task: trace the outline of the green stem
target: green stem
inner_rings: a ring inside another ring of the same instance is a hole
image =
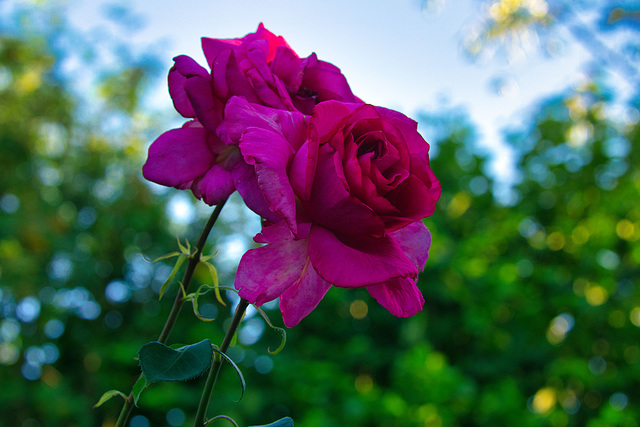
[[[195,254],[189,258],[188,264],[183,277],[182,285],[186,293],[188,289],[195,269],[199,262],[206,241],[226,202],[226,199],[217,205],[201,233],[198,241],[195,247]],[[166,343],[173,327],[176,322],[184,301],[182,292],[178,291],[171,310],[157,341],[161,343]],[[134,405],[133,390],[126,399],[116,423],[116,427],[124,427],[129,417]],[[139,375],[139,380],[142,374]]]
[[[215,209],[204,228],[195,247],[195,254],[190,258],[184,274],[182,283],[185,292],[187,291],[190,284],[191,279],[196,267],[200,261],[200,258],[207,238],[226,202],[226,199],[217,205]],[[168,339],[170,333],[177,319],[179,313],[184,302],[182,292],[178,292],[175,299],[170,313],[166,321],[163,329],[157,341],[164,344]]]
[[[132,392],[125,398],[125,402],[116,423],[116,427],[124,427],[129,417],[134,405],[133,392]]]
[[[194,427],[202,427],[205,423],[205,419],[208,406],[213,390],[224,360],[218,354],[214,354],[214,359],[205,384],[196,415]],[[222,353],[226,353],[249,304],[246,300],[241,298],[236,309],[232,322],[227,332],[219,349]]]

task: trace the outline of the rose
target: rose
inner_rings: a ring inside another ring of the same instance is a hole
[[[268,71],[268,64],[277,49],[290,50],[284,39],[273,34],[260,25],[257,31],[239,39],[215,39],[203,38],[202,44],[211,72],[202,67],[191,58],[183,55],[174,58],[174,64],[168,75],[169,91],[176,110],[186,118],[192,119],[181,128],[165,132],[150,146],[148,158],[143,168],[144,177],[153,182],[182,189],[191,189],[195,196],[212,205],[217,204],[228,197],[236,188],[247,195],[247,201],[256,210],[266,215],[264,203],[256,193],[252,170],[243,162],[238,150],[224,136],[223,115],[225,102],[232,96],[239,95],[246,96],[254,102],[260,102],[262,97],[270,101],[265,105],[293,108],[287,90],[281,90],[281,96],[270,96],[269,88],[284,88]]]
[[[268,245],[248,251],[242,258],[236,276],[236,286],[241,296],[258,305],[279,297],[285,325],[293,326],[314,309],[330,287],[365,287],[378,302],[396,316],[410,316],[421,310],[424,301],[416,285],[418,271],[427,261],[430,234],[420,220],[432,214],[440,193],[440,186],[429,166],[428,155],[429,146],[417,131],[417,124],[400,113],[375,106],[328,101],[315,105],[311,119],[301,113],[273,109],[249,103],[245,99],[235,98],[229,101],[225,111],[229,137],[237,143],[246,162],[255,168],[258,184],[270,209],[278,217],[254,239]]]
[[[271,101],[268,105],[280,107],[286,104],[292,109],[292,104],[285,90],[280,97],[268,97],[269,87],[282,87],[269,72],[264,72],[277,49],[291,50],[282,37],[277,37],[260,25],[257,31],[240,39],[223,40],[203,38],[202,42],[203,50],[212,71],[208,71],[190,57],[182,55],[176,57],[168,76],[169,92],[177,111],[186,118],[192,119],[181,128],[166,132],[150,145],[148,158],[143,168],[144,177],[153,182],[182,189],[191,189],[196,197],[201,198],[208,204],[217,204],[226,198],[237,188],[249,195],[248,199],[251,204],[256,192],[252,177],[252,170],[244,164],[237,148],[224,138],[224,132],[218,129],[223,123],[224,104],[233,95],[243,95],[255,102],[260,102],[259,94]],[[262,201],[258,199],[256,210],[261,211]]]
[[[265,227],[255,240],[268,245],[248,252],[241,261],[236,282],[241,295],[258,305],[280,296],[286,325],[296,324],[314,308],[331,285],[342,287],[366,287],[375,298],[395,315],[408,316],[421,309],[423,300],[415,284],[419,268],[426,262],[430,240],[429,232],[420,221],[431,213],[441,190],[428,164],[428,145],[417,132],[416,123],[397,112],[364,104],[354,96],[339,68],[320,60],[314,55],[300,59],[281,37],[277,37],[260,25],[257,31],[240,39],[203,39],[203,49],[211,72],[185,56],[178,56],[169,74],[169,89],[177,111],[190,120],[183,127],[165,132],[150,146],[148,159],[143,168],[145,178],[161,184],[190,190],[209,204],[218,204],[237,189],[248,206],[266,220]]]
[[[303,59],[299,58],[282,37],[275,36],[260,24],[257,31],[238,39],[202,39],[202,47],[211,71],[207,71],[189,56],[177,56],[168,76],[169,91],[176,110],[189,121],[182,128],[170,130],[159,137],[150,147],[148,159],[143,168],[144,177],[153,182],[182,189],[191,189],[195,195],[211,205],[220,203],[237,188],[249,207],[264,217],[269,218],[270,212],[256,185],[253,169],[245,164],[233,142],[228,138],[224,118],[224,107],[232,96],[241,96],[253,103],[292,111],[298,108],[307,114],[316,103],[330,98],[351,102],[360,102],[351,92],[346,80],[337,67],[317,59],[315,54]]]

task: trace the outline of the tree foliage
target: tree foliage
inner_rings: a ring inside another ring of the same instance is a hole
[[[579,46],[589,52],[592,58],[591,65],[597,69],[614,72],[616,76],[625,79],[629,84],[637,86],[640,81],[638,30],[640,29],[640,6],[636,0],[588,0],[576,2],[565,0],[492,0],[480,11],[478,19],[466,30],[462,45],[465,52],[473,59],[490,57],[497,52],[504,52],[509,60],[524,58],[527,54],[537,50],[549,57],[558,56]]]

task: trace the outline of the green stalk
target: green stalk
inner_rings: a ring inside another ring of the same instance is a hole
[[[183,277],[182,283],[185,293],[188,289],[195,269],[199,262],[205,243],[227,200],[225,199],[217,205],[201,233],[198,241],[195,247],[195,254],[189,258],[188,264]],[[173,327],[175,324],[181,309],[184,302],[182,292],[178,290],[172,308],[157,341],[161,343],[166,343]],[[115,427],[124,427],[129,417],[134,405],[133,391],[126,397]]]
[[[226,201],[226,199],[217,205],[215,209],[204,228],[195,247],[195,254],[190,258],[184,274],[182,284],[185,291],[187,291],[194,271],[199,262],[206,240],[218,217]],[[168,339],[170,333],[175,323],[184,302],[182,292],[178,292],[175,299],[170,313],[162,331],[158,339],[158,342],[165,344]]]
[[[194,423],[194,427],[202,427],[205,423],[206,414],[209,402],[222,365],[224,361],[221,356],[216,353],[203,390]],[[227,332],[219,349],[222,353],[226,353],[249,304],[246,300],[241,298],[236,309],[232,322]]]

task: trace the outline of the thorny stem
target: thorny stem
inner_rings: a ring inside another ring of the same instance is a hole
[[[199,262],[205,243],[227,200],[225,199],[217,205],[201,233],[198,241],[195,247],[195,251],[194,255],[190,257],[183,278],[182,283],[185,293],[188,289],[195,269]],[[166,343],[184,302],[183,293],[178,291],[171,310],[157,341],[161,343]],[[133,390],[127,397],[117,420],[116,427],[124,427],[129,417],[134,405]]]
[[[202,427],[205,423],[205,419],[208,406],[215,384],[224,361],[221,356],[216,353],[203,390],[195,419],[194,427]],[[219,349],[221,353],[226,353],[249,304],[247,300],[241,298],[236,308],[235,313],[230,326]]]

